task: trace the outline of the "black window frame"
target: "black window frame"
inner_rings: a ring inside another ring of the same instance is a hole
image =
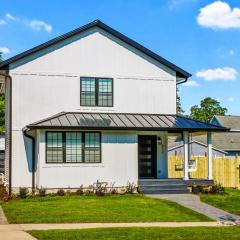
[[[84,77],[80,77],[80,106],[89,107],[113,107],[114,105],[114,83],[113,78],[105,77],[96,77],[82,76]],[[95,105],[90,105],[82,104],[82,80],[87,78],[96,80],[95,81]],[[100,105],[99,104],[99,80],[100,80],[103,79],[111,80],[112,84],[112,93],[111,91],[112,96],[112,100],[111,105],[104,106]]]
[[[97,164],[102,163],[102,136],[100,131],[46,131],[45,134],[45,163],[48,164]],[[82,135],[82,161],[80,162],[67,162],[66,159],[66,133],[68,133],[69,132],[80,132]],[[61,162],[49,162],[47,158],[48,139],[47,137],[48,133],[62,133],[63,154],[63,161]],[[99,156],[100,158],[98,162],[86,162],[85,159],[85,135],[89,133],[95,133],[99,134],[99,148],[100,154]]]

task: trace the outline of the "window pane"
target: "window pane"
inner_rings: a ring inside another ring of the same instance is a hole
[[[101,106],[112,106],[112,79],[99,79],[98,82],[98,91],[99,89],[98,96],[98,105]]]
[[[97,163],[101,161],[100,156],[100,133],[88,132],[90,133],[85,133],[85,149],[84,154],[85,158],[85,162],[93,162]]]
[[[81,105],[84,106],[94,106],[96,105],[95,88],[95,78],[81,78]]]
[[[82,133],[80,132],[66,132],[66,162],[69,163],[69,162],[73,163],[78,162],[82,162]]]
[[[47,135],[47,152],[46,157],[47,157],[46,161],[49,163],[62,163],[63,161],[63,140],[62,133],[54,132],[48,132]]]

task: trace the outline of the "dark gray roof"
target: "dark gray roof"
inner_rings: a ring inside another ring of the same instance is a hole
[[[223,151],[240,151],[240,132],[217,132],[212,134],[212,143],[214,148],[219,149]],[[173,137],[169,143],[169,148],[173,148],[182,145],[182,141],[180,137],[175,137],[174,139]],[[207,144],[207,136],[205,135],[197,135],[195,136],[194,136],[190,139],[193,141],[199,142],[203,144]]]
[[[95,21],[89,23],[83,26],[65,34],[55,38],[51,40],[33,48],[17,55],[4,61],[0,63],[0,69],[4,69],[8,68],[10,64],[28,56],[51,46],[57,43],[76,35],[86,31],[93,27],[98,27],[109,33],[119,39],[147,55],[159,62],[163,64],[173,70],[176,71],[178,77],[186,79],[192,76],[191,75],[191,74],[184,70],[167,60],[148,49],[131,39],[117,31],[113,29],[99,20],[95,20]]]
[[[214,116],[212,120],[210,120],[215,122],[215,120],[222,126],[229,128],[233,130],[240,130],[240,116],[230,116],[232,115],[226,116],[221,116],[215,115],[217,116]]]
[[[151,130],[182,131],[186,130],[193,131],[227,131],[227,129],[223,127],[210,124],[199,121],[194,120],[184,117],[176,115],[148,114],[115,113],[106,113],[72,112],[63,112],[49,118],[33,123],[27,126],[28,129],[44,129],[55,128],[88,129],[102,129],[111,130],[109,129],[135,130],[137,129],[151,131]]]

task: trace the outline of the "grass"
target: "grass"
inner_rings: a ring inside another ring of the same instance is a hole
[[[158,240],[213,240],[240,240],[240,227],[202,227],[180,228],[161,228],[157,227],[139,228],[135,227],[133,228],[105,228],[94,229],[72,230],[58,230],[36,231],[29,231],[33,236],[40,240],[46,239],[51,240],[75,240],[79,239],[84,240],[153,240],[151,239]]]
[[[202,201],[211,205],[219,208],[228,212],[238,215],[240,215],[240,191],[236,189],[232,189],[228,188],[230,189],[226,189],[226,194],[222,195],[204,195],[206,194],[201,195],[201,201]]]
[[[139,194],[140,195],[116,195],[100,197],[92,196],[73,196],[55,197],[51,196],[43,197],[38,197],[23,199],[17,199],[2,204],[3,209],[7,218],[10,223],[69,223],[112,222],[158,222],[171,221],[175,222],[194,221],[212,221],[209,218],[172,202],[163,200],[149,198]]]

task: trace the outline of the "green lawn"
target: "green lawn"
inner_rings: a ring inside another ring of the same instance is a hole
[[[147,228],[108,228],[76,230],[59,230],[37,231],[31,231],[30,233],[35,237],[40,240],[75,240],[79,239],[84,240],[154,240],[214,240],[240,240],[240,227],[204,227],[176,228],[159,228],[155,227],[151,228],[149,227]]]
[[[204,195],[206,194],[201,195],[201,201],[202,201],[209,204],[224,210],[237,215],[240,215],[240,191],[236,189],[226,189],[226,194],[222,195]]]
[[[3,209],[9,222],[12,223],[59,223],[104,222],[150,222],[177,221],[181,222],[186,221],[212,221],[207,217],[197,213],[189,209],[187,209],[175,203],[163,200],[149,198],[141,195],[113,195],[111,196],[98,197],[94,196],[74,196],[54,197],[50,196],[41,198],[39,197],[24,199],[18,199],[2,204]]]

